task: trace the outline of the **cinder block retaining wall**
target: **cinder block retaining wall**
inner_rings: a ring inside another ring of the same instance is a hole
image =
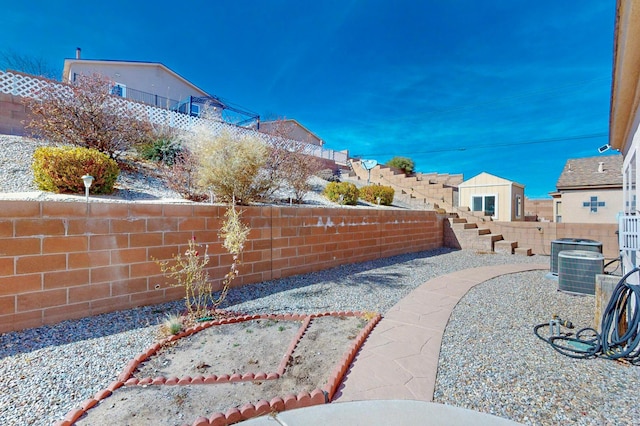
[[[490,228],[492,234],[501,234],[506,241],[517,241],[519,247],[531,248],[534,254],[543,255],[550,255],[551,241],[563,238],[575,238],[595,240],[603,243],[603,253],[606,258],[614,258],[619,256],[619,248],[617,232],[618,228],[617,224],[587,224],[540,222],[487,222],[477,226]],[[447,220],[445,226],[445,246],[455,248],[461,248]]]
[[[183,295],[183,289],[169,286],[152,259],[169,259],[179,251],[183,252],[189,239],[194,235],[199,243],[208,244],[211,260],[209,272],[218,287],[232,260],[222,247],[218,234],[225,210],[222,206],[183,204],[93,203],[68,202],[0,201],[0,332],[23,329],[80,317],[180,299]],[[244,207],[243,221],[252,228],[235,285],[242,285],[330,268],[340,265],[441,247],[443,243],[443,219],[432,212],[418,211],[297,207]]]
[[[24,121],[29,119],[29,113],[23,102],[21,97],[10,95],[11,94],[0,93],[0,134],[17,135],[22,135],[26,134],[23,122]]]

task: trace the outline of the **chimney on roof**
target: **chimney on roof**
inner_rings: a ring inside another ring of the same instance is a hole
[[[604,162],[599,162],[598,165],[598,171],[599,173],[603,173],[604,171]]]
[[[81,59],[81,49],[82,48],[78,47],[76,49],[76,59]]]

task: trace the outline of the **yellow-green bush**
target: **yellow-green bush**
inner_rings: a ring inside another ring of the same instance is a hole
[[[372,203],[384,205],[391,205],[393,201],[394,197],[394,189],[389,186],[374,185],[371,185],[360,188],[360,197],[366,201]]]
[[[359,190],[354,184],[347,182],[329,182],[325,188],[323,194],[331,201],[347,205],[356,205],[359,197]]]
[[[34,181],[38,189],[58,193],[82,193],[86,190],[81,176],[86,175],[94,176],[94,180],[90,189],[91,194],[110,194],[114,191],[113,187],[119,174],[119,169],[117,163],[107,155],[93,149],[78,147],[41,147],[36,149],[34,153],[32,167],[34,174]]]

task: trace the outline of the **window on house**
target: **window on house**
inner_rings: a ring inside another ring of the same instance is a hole
[[[515,214],[516,218],[520,218],[522,215],[522,199],[520,195],[516,195],[516,210]]]
[[[111,94],[114,95],[122,97],[126,97],[126,85],[119,83],[115,83],[111,90]]]
[[[200,116],[200,105],[195,104],[191,104],[190,109],[190,114],[193,116]]]
[[[482,204],[483,206],[483,201],[482,197],[473,197],[472,200],[472,211],[482,211],[483,209]]]
[[[561,223],[562,221],[562,215],[561,208],[562,204],[559,200],[557,203],[556,201],[556,213],[555,222],[557,223]]]
[[[472,196],[472,211],[482,211],[487,216],[495,216],[496,195],[483,195],[481,196]]]
[[[596,196],[592,196],[591,198],[590,196],[590,201],[583,202],[583,207],[588,207],[592,213],[597,213],[598,211],[598,207],[605,207],[605,202],[601,201],[598,201],[598,197]]]

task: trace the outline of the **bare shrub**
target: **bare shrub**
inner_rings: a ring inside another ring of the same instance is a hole
[[[243,137],[235,136],[225,132],[215,136],[207,127],[200,127],[190,136],[188,146],[192,149],[198,160],[198,184],[202,190],[211,190],[221,202],[233,203],[242,205],[264,198],[265,194],[269,192],[273,184],[264,169],[268,158],[269,150],[265,142],[255,137]]]
[[[80,75],[73,85],[47,85],[37,93],[37,98],[26,98],[25,102],[35,117],[27,126],[36,135],[55,143],[69,144],[95,149],[106,154],[115,159],[134,144],[149,139],[151,127],[146,117],[140,117],[117,98],[109,94],[114,83],[98,74],[88,76]]]

